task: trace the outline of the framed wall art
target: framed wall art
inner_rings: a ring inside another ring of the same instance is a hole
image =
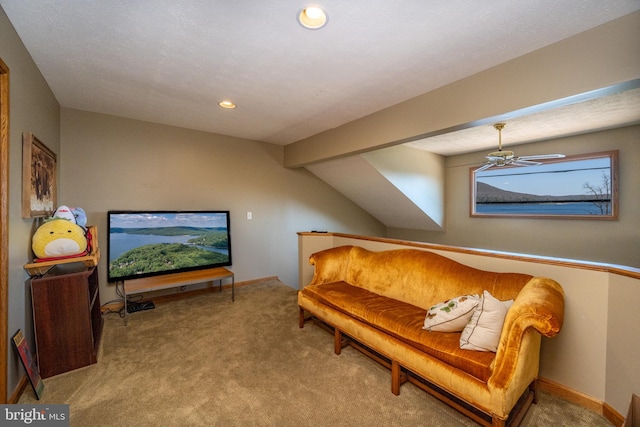
[[[48,148],[32,134],[28,132],[23,132],[23,169],[22,192],[22,218],[29,218],[44,217],[50,215],[55,211],[57,204],[57,184],[56,180],[57,162],[55,153]]]
[[[564,158],[542,161],[540,165],[524,167],[504,167],[480,171],[470,170],[471,180],[471,217],[517,217],[540,218],[618,220],[618,150],[605,152],[568,156]]]
[[[38,400],[41,398],[44,388],[44,384],[41,378],[39,371],[22,331],[19,329],[12,338],[13,345],[16,350],[35,393]]]

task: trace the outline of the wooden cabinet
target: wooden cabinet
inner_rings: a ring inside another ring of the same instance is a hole
[[[36,347],[39,370],[42,377],[45,378],[92,364],[97,362],[97,353],[102,331],[103,321],[101,316],[97,267],[88,268],[82,264],[64,264],[53,267],[43,276],[31,279],[31,286]]]

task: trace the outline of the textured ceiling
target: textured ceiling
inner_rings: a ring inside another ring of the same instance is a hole
[[[494,0],[479,5],[477,1],[457,0],[430,2],[422,0],[388,1],[317,1],[328,11],[329,23],[323,30],[306,30],[296,22],[296,14],[307,2],[296,0],[279,0],[275,2],[190,0],[180,2],[163,0],[0,0],[1,5],[62,106],[285,145],[330,129],[486,69],[640,9],[639,0],[522,0]],[[229,98],[239,106],[234,110],[221,110],[216,102]],[[452,143],[447,150],[430,147],[445,154],[452,153]],[[517,127],[514,123],[509,136],[515,138]],[[453,151],[473,151],[468,145]]]
[[[498,144],[498,133],[493,126],[494,122],[502,122],[507,125],[502,132],[502,140],[503,146],[539,141],[547,139],[556,138],[640,123],[640,89],[636,88],[613,94],[551,108],[545,108],[535,112],[530,112],[494,120],[490,123],[471,125],[467,128],[407,143],[410,146],[446,156],[487,149],[495,150]],[[640,82],[633,82],[636,87]]]

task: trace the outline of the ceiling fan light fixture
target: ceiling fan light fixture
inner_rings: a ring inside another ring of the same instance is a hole
[[[327,14],[321,7],[317,6],[311,6],[311,5],[304,8],[298,12],[298,22],[304,27],[308,29],[319,29],[325,26],[327,22],[328,18]]]
[[[504,150],[502,148],[502,142],[501,133],[507,123],[497,123],[492,126],[498,131],[499,138],[498,141],[498,151],[491,152],[486,157],[487,163],[474,171],[477,173],[493,167],[501,167],[509,165],[516,166],[533,166],[542,165],[543,163],[536,160],[547,159],[565,158],[565,154],[549,154],[526,156],[516,157],[514,151]]]
[[[499,138],[498,147],[498,151],[493,152],[489,153],[486,157],[494,166],[501,167],[507,165],[513,161],[515,154],[513,151],[502,151],[502,142],[501,133],[507,123],[497,123],[492,126],[498,131]]]

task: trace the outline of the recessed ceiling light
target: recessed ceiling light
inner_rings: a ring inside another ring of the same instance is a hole
[[[233,102],[226,100],[222,101],[221,100],[218,104],[220,107],[228,109],[232,109],[236,108],[236,104],[233,103]]]
[[[306,28],[311,29],[319,29],[325,26],[327,22],[328,18],[326,12],[321,8],[317,6],[308,6],[298,12],[298,22]]]

